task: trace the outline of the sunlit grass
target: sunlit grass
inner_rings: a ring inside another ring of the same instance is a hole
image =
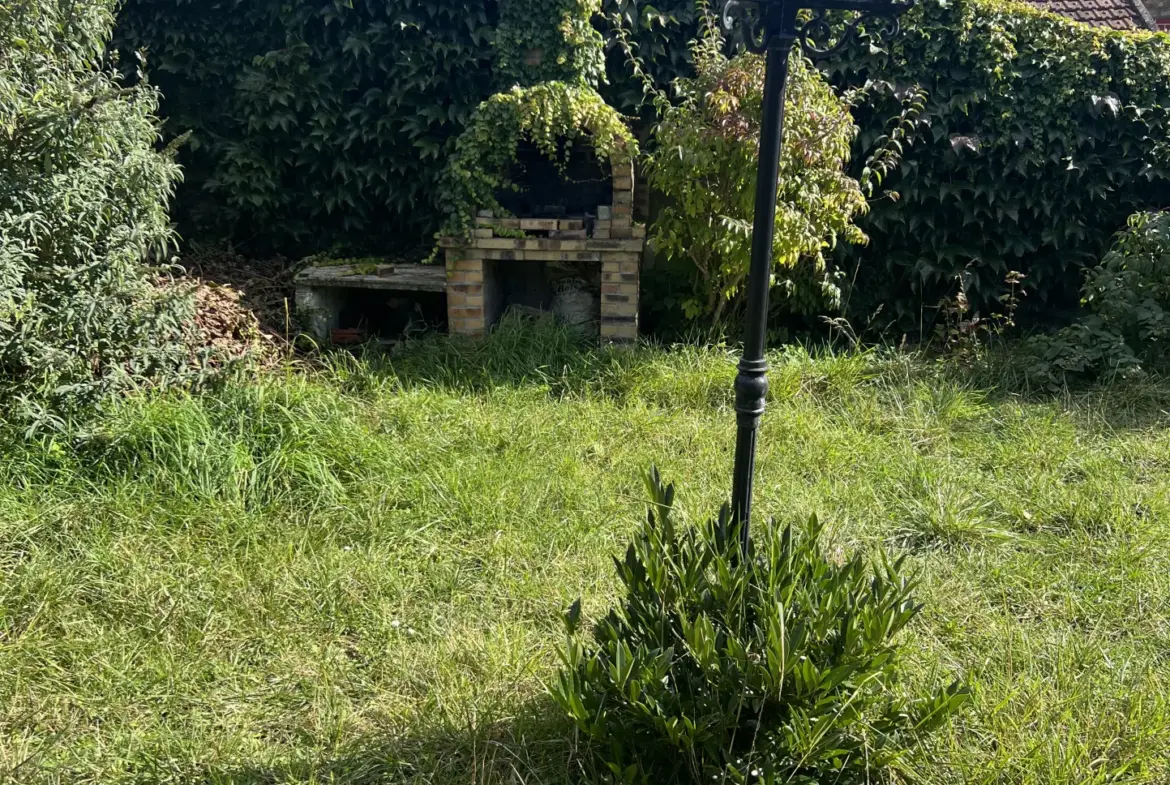
[[[643,513],[638,473],[653,462],[680,487],[681,506],[694,519],[716,510],[728,491],[735,418],[730,409],[734,355],[718,349],[584,351],[566,332],[510,327],[483,345],[431,339],[382,359],[335,357],[329,370],[269,376],[201,395],[129,400],[82,440],[29,444],[10,434],[0,467],[0,776],[22,783],[504,782],[536,785],[577,779],[585,765],[573,735],[543,699],[541,683],[556,664],[560,608],[584,595],[587,616],[602,612],[614,588],[610,561]],[[904,638],[909,681],[961,677],[977,689],[974,706],[912,762],[923,783],[1086,783],[1170,781],[1170,413],[1170,383],[1151,381],[1044,400],[1015,398],[992,383],[896,353],[815,356],[792,349],[773,356],[772,393],[760,443],[758,513],[799,518],[816,511],[828,523],[834,547],[905,551],[923,576],[924,613]]]

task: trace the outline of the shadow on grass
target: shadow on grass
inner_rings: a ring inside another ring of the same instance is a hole
[[[203,766],[176,780],[191,785],[362,785],[409,783],[421,785],[486,785],[493,783],[532,785],[560,785],[581,780],[589,761],[578,743],[575,731],[546,696],[522,707],[513,719],[489,722],[468,721],[466,727],[447,726],[422,729],[392,738],[371,735],[346,744],[339,752],[282,763],[226,763],[221,766]],[[142,785],[154,785],[160,780],[145,778],[137,781]]]
[[[996,406],[1017,403],[1055,406],[1071,415],[1081,425],[1092,429],[1103,428],[1118,431],[1148,430],[1170,427],[1170,375],[1165,368],[1158,368],[1132,377],[1104,376],[1093,378],[1071,378],[1059,389],[1048,389],[1031,384],[1026,371],[1026,359],[1016,355],[1010,346],[992,351],[979,363],[967,364],[943,358],[939,365],[946,377],[971,388],[980,390],[989,404]]]
[[[368,354],[358,359],[347,353],[330,354],[332,368],[343,384],[355,392],[392,385],[408,389],[434,389],[463,393],[478,393],[496,389],[538,389],[554,397],[593,396],[619,401],[638,401],[670,407],[731,407],[734,397],[732,385],[739,353],[734,346],[687,343],[670,345],[641,344],[634,347],[597,347],[595,341],[553,320],[507,315],[486,341],[437,334],[407,341],[392,350]],[[992,406],[1013,404],[1056,405],[1088,426],[1130,430],[1170,426],[1170,378],[1157,372],[1133,379],[1105,379],[1053,391],[1031,387],[1012,349],[996,349],[974,364],[887,347],[858,350],[786,345],[770,351],[770,401],[806,395],[820,404],[847,401],[854,398],[918,386],[966,388]]]

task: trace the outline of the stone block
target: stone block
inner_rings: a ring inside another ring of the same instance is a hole
[[[482,272],[470,271],[448,271],[447,279],[448,287],[453,285],[466,284],[482,285],[485,281]]]
[[[578,240],[539,239],[530,239],[522,241],[522,248],[526,251],[582,251],[586,250],[586,240]]]
[[[320,343],[327,343],[330,339],[331,330],[340,325],[340,315],[344,300],[342,293],[331,287],[322,288],[298,286],[295,292],[295,302],[297,314],[307,333]]]
[[[457,259],[456,261],[448,260],[447,267],[448,270],[463,271],[471,272],[482,271],[484,262],[480,259]]]
[[[490,239],[485,239],[477,240],[475,244],[475,248],[486,249],[518,249],[524,247],[525,240],[508,238],[494,238]]]
[[[610,283],[632,283],[637,284],[639,277],[637,273],[625,272],[621,272],[617,270],[608,270],[602,271],[602,280],[603,284]]]
[[[601,337],[603,342],[616,343],[628,343],[636,341],[638,336],[638,329],[636,324],[618,323],[609,323],[603,322],[600,329]]]
[[[619,251],[609,251],[604,254],[603,262],[616,263],[635,263],[639,262],[641,258],[641,254],[635,252]]]

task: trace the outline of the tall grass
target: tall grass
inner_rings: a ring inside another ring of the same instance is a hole
[[[4,431],[0,471],[0,771],[18,783],[563,783],[588,773],[572,735],[542,697],[541,682],[555,666],[559,609],[580,595],[600,611],[614,589],[610,561],[644,511],[636,473],[653,462],[680,485],[681,505],[694,519],[712,512],[727,494],[733,445],[732,352],[698,347],[591,350],[557,329],[512,324],[484,343],[432,338],[380,357],[334,356],[328,369],[263,377],[196,397],[176,394],[128,399],[84,438],[33,443]],[[981,379],[898,353],[815,354],[791,348],[773,355],[771,404],[763,424],[757,499],[759,514],[802,517],[816,510],[843,550],[885,544],[906,553],[924,577],[925,614],[904,639],[912,681],[959,675],[977,687],[975,707],[913,762],[923,783],[1161,783],[1170,781],[1170,735],[1166,643],[1170,638],[1170,483],[1169,384],[1157,380],[1046,399],[1019,398]]]

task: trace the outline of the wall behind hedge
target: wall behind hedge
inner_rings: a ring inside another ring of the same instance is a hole
[[[433,203],[434,185],[454,141],[477,104],[493,92],[492,41],[498,14],[496,1],[450,0],[128,0],[122,10],[116,43],[126,66],[134,66],[134,51],[147,49],[146,71],[165,96],[161,109],[169,135],[193,132],[181,156],[187,179],[179,194],[176,216],[187,239],[229,238],[255,251],[311,252],[342,243],[357,249],[409,249],[428,241],[441,220]],[[637,0],[606,0],[605,14],[619,14],[634,30],[638,50],[653,61],[653,73],[664,83],[690,66],[686,43],[695,31],[694,5],[688,0],[673,0],[668,11]],[[638,111],[641,87],[631,79],[620,51],[609,51],[607,97],[624,112]]]
[[[1031,292],[1026,302],[1037,315],[1050,320],[1076,305],[1084,266],[1095,264],[1131,212],[1170,207],[1170,37],[1095,29],[1019,4],[985,0],[922,0],[904,19],[902,35],[884,49],[864,40],[831,65],[838,81],[856,85],[875,77],[902,85],[919,84],[929,92],[927,108],[910,139],[901,169],[885,183],[901,197],[876,201],[868,217],[859,222],[873,240],[867,248],[850,250],[849,269],[860,259],[859,283],[852,296],[852,314],[865,317],[884,303],[883,322],[895,316],[902,329],[929,322],[940,297],[956,292],[956,276],[965,271],[972,304],[990,313],[1009,269],[1026,273]],[[854,111],[862,132],[855,146],[854,167],[897,110],[897,100],[886,97]]]

